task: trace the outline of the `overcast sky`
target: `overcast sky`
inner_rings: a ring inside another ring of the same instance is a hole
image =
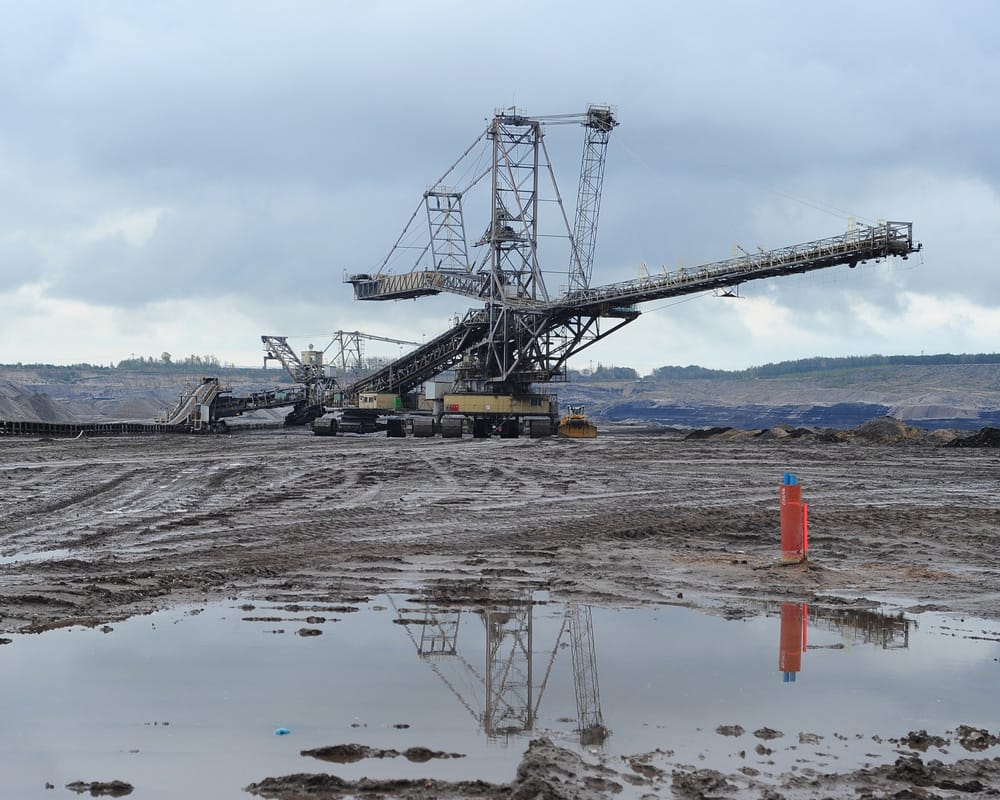
[[[0,2],[0,362],[109,363],[135,355],[208,355],[244,366],[261,363],[260,334],[286,334],[295,348],[326,345],[339,328],[419,341],[441,332],[471,301],[453,295],[394,303],[357,303],[343,273],[373,271],[380,265],[425,191],[481,132],[496,109],[512,105],[534,115],[580,112],[590,103],[613,104],[621,124],[611,135],[593,280],[595,285],[636,277],[643,263],[651,271],[728,258],[734,246],[774,248],[841,233],[851,220],[910,220],[925,249],[918,258],[746,284],[739,300],[705,296],[644,304],[641,319],[579,356],[572,366],[629,365],[644,373],[666,363],[735,368],[806,356],[997,351],[1000,333],[1000,6],[994,2],[704,2],[379,2]],[[573,211],[583,133],[563,125],[546,133],[561,191]],[[487,220],[466,219],[473,239]],[[372,354],[397,354],[398,347],[369,347]]]

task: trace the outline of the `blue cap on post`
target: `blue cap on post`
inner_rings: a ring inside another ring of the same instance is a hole
[[[797,478],[795,474],[789,472],[785,472],[783,476],[783,485],[797,485]]]

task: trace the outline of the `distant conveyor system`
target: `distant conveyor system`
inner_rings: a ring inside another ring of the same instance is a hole
[[[253,392],[244,396],[233,396],[228,388],[222,385],[218,378],[206,377],[184,390],[175,405],[157,420],[157,424],[188,431],[212,431],[224,429],[223,420],[249,412],[265,409],[303,406],[307,399],[303,388],[275,389]]]
[[[164,424],[172,426],[188,426],[194,429],[200,429],[203,423],[208,424],[211,418],[210,411],[212,405],[224,390],[217,379],[204,379],[185,390],[174,407],[170,410],[158,421]]]

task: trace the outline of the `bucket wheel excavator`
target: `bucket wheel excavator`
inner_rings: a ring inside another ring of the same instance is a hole
[[[448,292],[477,301],[451,328],[378,371],[343,388],[346,403],[355,403],[362,392],[403,396],[439,373],[454,368],[456,378],[443,410],[499,420],[538,414],[559,419],[554,396],[536,393],[532,386],[565,379],[568,359],[640,317],[639,304],[711,290],[733,293],[745,282],[894,257],[906,258],[922,247],[913,240],[912,222],[890,222],[851,227],[843,234],[774,250],[747,252],[730,259],[596,287],[591,282],[607,146],[618,119],[610,106],[592,105],[582,114],[530,117],[515,108],[498,111],[478,138],[426,193],[387,257],[375,272],[347,275],[357,300],[378,301],[408,299]],[[574,222],[566,214],[545,143],[545,129],[557,125],[581,125],[585,135]],[[464,205],[474,187],[489,180],[489,216],[482,234],[470,245],[466,233]],[[542,227],[539,211],[543,205],[558,207],[561,225]],[[565,282],[556,293],[546,285],[545,274],[563,275]],[[569,242],[568,255],[554,244]],[[403,261],[417,252],[415,264]]]

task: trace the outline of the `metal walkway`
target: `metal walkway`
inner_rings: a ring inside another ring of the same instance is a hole
[[[912,222],[886,222],[876,226],[857,227],[841,235],[769,251],[763,251],[687,269],[679,269],[665,274],[579,291],[565,297],[555,305],[582,310],[605,306],[645,302],[738,285],[748,281],[807,272],[846,264],[852,267],[868,261],[897,256],[905,258],[920,249],[913,241]]]
[[[886,222],[873,226],[859,226],[841,235],[782,248],[754,253],[649,277],[572,292],[550,301],[515,295],[504,298],[505,304],[513,308],[536,311],[565,310],[585,311],[607,305],[639,303],[737,285],[748,281],[811,271],[846,264],[852,266],[872,260],[894,256],[906,257],[920,249],[913,241],[912,222]],[[476,298],[488,295],[489,274],[439,270],[392,274],[351,276],[347,281],[353,284],[356,300],[391,300],[438,294],[443,291]]]

